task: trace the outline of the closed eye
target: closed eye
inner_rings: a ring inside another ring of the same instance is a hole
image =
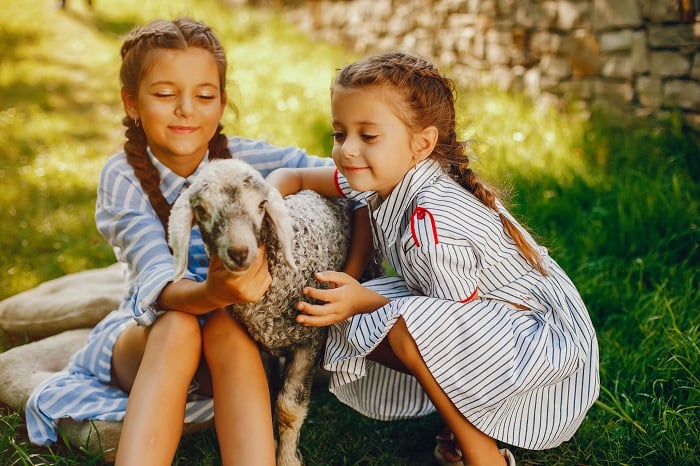
[[[208,219],[209,215],[206,209],[206,208],[201,205],[197,205],[194,207],[195,217],[201,221],[204,221]]]

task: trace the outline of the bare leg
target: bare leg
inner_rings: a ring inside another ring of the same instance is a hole
[[[116,342],[113,357],[113,372],[116,384],[130,391],[128,404],[115,464],[128,466],[137,464],[160,465],[170,465],[180,440],[182,432],[186,399],[189,385],[196,370],[201,356],[201,330],[196,316],[176,311],[169,311],[158,318],[149,329],[134,327],[127,329]]]
[[[275,464],[275,450],[270,399],[266,376],[258,347],[238,321],[223,310],[217,310],[210,316],[205,325],[203,333],[204,354],[210,371],[213,385],[215,417],[215,424],[221,452],[222,464],[226,466],[239,465],[271,466]]]
[[[492,466],[506,464],[504,458],[499,451],[495,440],[477,429],[464,417],[441,388],[428,369],[419,352],[418,348],[410,334],[403,318],[399,318],[387,337],[390,347],[396,356],[417,379],[455,436],[464,456],[465,462],[472,466]]]

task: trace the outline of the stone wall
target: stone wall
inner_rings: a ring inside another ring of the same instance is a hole
[[[464,86],[495,85],[506,90],[520,90],[537,99],[555,102],[573,100],[603,107],[617,115],[644,115],[680,109],[691,128],[700,132],[700,0],[345,0],[310,0],[294,2],[284,10],[289,19],[318,38],[341,44],[360,55],[390,48],[407,48],[432,59],[455,80]]]

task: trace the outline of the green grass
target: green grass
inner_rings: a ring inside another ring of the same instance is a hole
[[[682,128],[678,115],[624,124],[594,113],[588,120],[574,110],[557,112],[539,109],[525,98],[487,89],[460,92],[461,131],[478,139],[477,171],[510,191],[512,210],[531,227],[580,288],[597,329],[601,353],[602,395],[573,439],[558,448],[539,452],[514,449],[520,465],[700,465],[700,230],[700,152],[697,139]],[[0,238],[0,299],[65,274],[112,264],[113,254],[95,230],[93,216],[96,182],[100,167],[109,155],[120,149],[123,137],[117,77],[119,44],[130,27],[153,18],[188,14],[209,22],[227,46],[231,71],[228,92],[238,111],[230,110],[225,118],[226,132],[304,147],[313,153],[329,154],[328,88],[334,69],[354,58],[336,47],[310,40],[269,12],[235,9],[213,0],[190,1],[186,8],[170,6],[166,1],[99,0],[91,13],[78,0],[64,13],[49,2],[6,2],[0,24],[0,223],[6,232]],[[308,419],[302,432],[301,447],[309,465],[428,465],[440,421],[436,416],[390,423],[368,420],[341,405],[324,390],[316,390]],[[0,465],[65,465],[101,464],[100,458],[61,443],[50,449],[29,446],[22,416],[7,410],[0,411]],[[175,464],[188,465],[218,465],[216,437],[210,431],[183,439]],[[0,351],[22,339],[7,334],[0,339]]]

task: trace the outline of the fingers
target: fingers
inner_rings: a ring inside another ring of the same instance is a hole
[[[297,323],[306,326],[327,326],[338,322],[342,319],[334,313],[330,312],[329,313],[327,307],[330,305],[316,305],[305,302],[298,302],[297,309],[299,313],[296,318]]]
[[[326,282],[338,286],[356,281],[351,276],[343,272],[328,270],[330,271],[317,272],[315,275],[316,279],[321,282]]]

